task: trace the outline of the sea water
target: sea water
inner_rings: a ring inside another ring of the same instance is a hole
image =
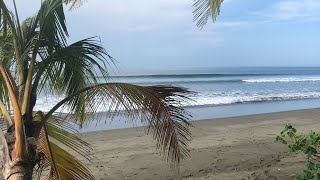
[[[143,86],[155,85],[178,86],[187,88],[195,93],[189,97],[193,100],[185,103],[186,109],[193,113],[193,120],[227,117],[274,112],[320,107],[320,67],[243,67],[241,68],[204,68],[184,70],[174,72],[165,72],[145,73],[117,76],[112,76],[112,81],[130,83]],[[59,101],[62,97],[51,95],[41,95],[38,99],[38,103],[35,109],[46,111],[55,103]],[[98,130],[128,127],[133,126],[123,123],[121,119],[110,124],[108,123],[104,126],[95,127],[95,125],[86,126],[88,130],[94,129]],[[99,112],[105,112],[107,109],[100,108]],[[102,122],[108,122],[106,119]]]

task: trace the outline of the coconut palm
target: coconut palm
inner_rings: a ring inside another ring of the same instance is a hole
[[[0,132],[0,146],[3,165],[3,173],[4,179],[31,179],[35,177],[49,179],[95,179],[88,168],[79,160],[75,157],[76,153],[89,159],[90,145],[79,138],[75,132],[75,127],[85,125],[99,108],[105,108],[107,118],[111,119],[124,110],[126,117],[135,120],[140,120],[146,126],[146,132],[152,131],[157,147],[173,166],[177,166],[181,159],[189,155],[187,146],[190,139],[189,122],[190,114],[181,108],[181,104],[187,99],[186,95],[190,93],[187,89],[167,86],[141,86],[124,83],[116,83],[111,80],[106,67],[114,62],[112,58],[95,38],[89,38],[68,44],[68,30],[64,13],[64,3],[74,3],[74,1],[54,0],[42,0],[40,9],[36,14],[20,23],[15,1],[13,1],[13,11],[9,10],[4,0],[0,0],[0,104],[2,128]],[[52,109],[47,112],[35,110],[39,93],[57,94],[64,98],[56,104],[52,104]],[[57,113],[61,107],[65,107],[70,112],[66,115],[62,116]]]

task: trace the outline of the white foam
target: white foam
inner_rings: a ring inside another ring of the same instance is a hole
[[[282,78],[268,78],[254,79],[250,79],[242,80],[243,82],[254,83],[264,83],[281,82],[297,82],[314,81],[320,81],[320,77],[284,77]]]
[[[239,94],[241,95],[212,96],[213,97],[207,96],[202,96],[196,97],[194,98],[195,102],[190,102],[191,107],[192,106],[207,105],[223,105],[241,103],[259,102],[268,101],[292,100],[297,99],[309,99],[320,98],[320,92],[307,92],[303,93],[284,93],[270,94],[252,95],[248,96]]]
[[[269,101],[292,100],[297,99],[309,99],[320,98],[320,92],[315,92],[283,93],[279,93],[259,94],[258,92],[250,95],[246,95],[246,92],[237,91],[231,92],[227,94],[223,93],[214,93],[216,94],[202,93],[198,94],[197,96],[191,97],[192,100],[182,105],[190,106],[213,105],[224,105],[242,103],[258,102]],[[48,112],[55,104],[59,102],[62,98],[61,96],[57,96],[51,95],[52,96],[42,97],[39,98],[35,107],[35,111],[40,110],[46,112]],[[99,106],[96,112],[104,112],[109,111],[108,106]],[[66,108],[61,108],[56,111],[65,113],[69,112],[68,108],[64,107]]]

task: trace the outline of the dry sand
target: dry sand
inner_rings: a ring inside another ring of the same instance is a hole
[[[301,154],[288,153],[287,147],[279,143],[275,143],[275,137],[283,128],[288,122],[298,128],[299,132],[306,132],[311,129],[317,130],[320,129],[320,109],[311,109],[286,112],[228,118],[197,121],[193,123],[194,128],[192,128],[193,140],[190,145],[191,153],[191,157],[182,161],[181,166],[180,173],[170,168],[167,162],[163,160],[155,150],[154,142],[150,136],[145,135],[142,128],[134,128],[87,133],[82,136],[87,142],[91,143],[93,148],[92,163],[88,165],[97,179],[113,179],[117,180],[126,179],[200,179],[234,180],[241,179],[291,179],[304,168],[305,160]]]

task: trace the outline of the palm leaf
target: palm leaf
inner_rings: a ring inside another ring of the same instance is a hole
[[[51,142],[50,147],[52,148],[53,156],[56,159],[57,163],[57,171],[59,174],[62,180],[67,179],[77,179],[81,180],[81,179],[85,180],[89,180],[94,179],[94,178],[90,171],[84,164],[69,153],[61,148],[55,144]]]
[[[51,109],[45,117],[43,123],[50,117],[50,115],[63,105],[71,101],[80,95],[84,95],[86,105],[85,114],[95,112],[100,108],[104,108],[104,110],[108,112],[105,118],[114,118],[115,114],[119,114],[123,110],[127,111],[126,116],[131,119],[134,120],[140,119],[145,126],[148,133],[150,130],[153,134],[153,137],[156,141],[157,147],[169,161],[171,161],[172,165],[178,165],[182,159],[189,155],[189,151],[187,146],[191,139],[191,135],[188,126],[190,125],[188,121],[192,116],[180,106],[189,98],[185,97],[191,92],[183,88],[162,86],[140,86],[123,83],[107,83],[91,86],[83,89],[64,99]],[[77,122],[81,125],[88,123],[87,119],[82,119]],[[71,107],[71,113],[76,110]]]
[[[113,59],[104,49],[94,38],[86,38],[88,39],[81,40],[61,49],[58,49],[51,54],[48,54],[43,61],[38,63],[37,67],[39,70],[36,75],[36,79],[35,80],[36,84],[40,82],[40,88],[41,90],[47,85],[54,88],[53,90],[54,92],[65,93],[69,95],[86,86],[89,84],[96,83],[98,82],[97,78],[100,73],[104,78],[109,77],[108,72],[106,70],[106,58],[103,56],[108,56],[113,64]]]
[[[44,51],[49,51],[66,46],[67,41],[66,38],[68,35],[62,1],[60,0],[46,0],[41,3],[41,6],[37,16],[39,20],[39,28],[38,39],[33,49],[29,67],[26,79],[24,92],[22,104],[21,108],[23,113],[31,113],[30,110],[31,110],[30,103],[32,92],[32,79],[34,72],[36,61],[37,56],[39,52]]]
[[[32,91],[35,93],[39,93],[43,90],[50,90],[46,93],[57,93],[70,95],[83,88],[91,84],[97,84],[99,81],[98,76],[102,75],[103,80],[107,80],[109,76],[108,74],[105,56],[109,57],[111,61],[110,63],[113,63],[113,58],[109,55],[107,53],[96,40],[92,38],[88,38],[74,43],[66,47],[59,49],[54,52],[41,62],[38,63],[37,67],[38,71],[35,78]],[[75,109],[77,110],[73,113],[83,116],[82,109],[84,109],[86,105],[84,102],[83,96],[78,96],[68,103]]]
[[[223,1],[224,0],[194,0],[193,9],[193,17],[194,21],[197,21],[196,26],[202,29],[207,22],[210,16],[211,16],[213,22],[217,21],[216,20],[217,15],[218,16],[220,12],[220,8]]]
[[[65,5],[66,4],[70,4],[70,9],[68,10],[73,10],[81,6],[86,2],[88,1],[86,0],[64,0]]]
[[[57,171],[57,165],[53,156],[52,150],[50,144],[47,132],[45,125],[41,130],[38,139],[38,145],[37,147],[38,155],[40,158],[41,161],[42,159],[41,165],[38,170],[38,176],[41,176],[42,172],[43,169],[50,168],[49,172],[48,179],[61,179],[58,173],[56,173]]]
[[[2,57],[0,57],[3,64],[6,67],[11,64],[12,65],[16,59],[20,60],[23,45],[22,36],[21,32],[19,28],[20,26],[16,23],[20,21],[17,17],[15,18],[13,14],[9,11],[6,5],[3,0],[0,0],[0,7],[1,11],[0,22],[0,28],[1,32],[0,36],[1,36],[0,45]],[[15,63],[17,68],[17,71],[22,72],[22,68],[23,67],[19,66],[19,63]]]
[[[40,35],[40,39],[45,42],[46,46],[53,46],[57,47],[58,46],[60,47],[66,43],[66,37],[68,37],[69,36],[66,24],[66,21],[64,13],[62,1],[60,0],[46,0],[42,2],[41,7],[38,13],[39,23]]]
[[[73,126],[66,121],[58,117],[52,116],[48,121],[46,126],[41,130],[39,138],[38,152],[42,157],[41,168],[38,169],[38,176],[41,176],[42,171],[49,168],[49,174],[45,175],[44,179],[56,180],[73,179],[81,179],[85,180],[94,178],[88,168],[84,165],[76,158],[61,147],[63,145],[70,148],[81,155],[87,157],[88,149],[89,145],[83,141],[71,132],[75,132]],[[49,137],[59,142],[59,146],[51,141],[50,142]]]
[[[3,64],[4,68],[8,71],[9,71],[12,61],[12,59],[14,55],[14,49],[13,45],[10,40],[12,39],[12,34],[8,33],[6,27],[1,27],[6,25],[2,24],[1,23],[1,18],[0,19],[0,63]],[[5,111],[10,111],[11,107],[10,106],[10,100],[8,95],[8,91],[5,85],[4,79],[0,77],[0,101],[2,102],[1,109],[1,114],[6,116],[9,114]],[[7,125],[12,124],[8,118],[9,117],[5,117],[6,120],[7,118]],[[12,77],[10,76],[11,81],[14,81]],[[16,86],[15,83],[12,85]],[[1,13],[0,12],[0,17],[1,17]]]
[[[7,109],[5,104],[1,101],[0,102],[0,107],[1,117],[2,115],[7,127],[11,127],[13,124],[12,120],[10,116],[10,114]]]
[[[51,116],[47,123],[47,132],[49,137],[69,148],[80,155],[89,160],[89,155],[92,149],[88,143],[84,141],[79,137],[75,134],[79,134],[79,133],[75,127],[79,127],[74,123],[66,120],[67,117]]]

